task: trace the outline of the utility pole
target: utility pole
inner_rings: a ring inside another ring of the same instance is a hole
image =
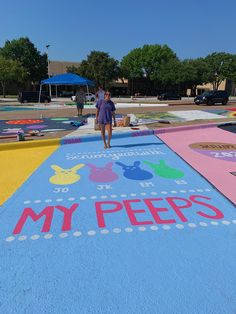
[[[47,53],[46,51],[47,57],[48,71],[48,78],[50,78],[50,66],[49,53],[49,49],[50,45],[48,44],[46,45],[46,49]],[[52,96],[51,93],[51,85],[49,85],[49,92],[50,98]]]

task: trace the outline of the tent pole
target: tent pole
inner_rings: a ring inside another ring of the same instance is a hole
[[[89,94],[89,90],[88,85],[86,85],[87,89],[87,93]],[[91,110],[89,110],[89,114],[91,115]],[[89,109],[90,107],[90,102],[89,104]]]
[[[39,95],[38,103],[40,103],[41,94],[42,88],[42,84],[40,84],[40,88]]]
[[[57,98],[57,85],[55,85],[56,91],[56,100]]]
[[[52,99],[51,87],[51,84],[49,84],[49,94]]]

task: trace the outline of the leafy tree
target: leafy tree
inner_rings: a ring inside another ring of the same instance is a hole
[[[142,69],[142,48],[136,48],[131,51],[124,57],[123,58],[120,64],[120,70],[123,77],[130,79],[137,78],[141,78],[143,74]]]
[[[206,83],[212,83],[215,90],[217,90],[222,81],[226,79],[231,79],[235,81],[236,79],[236,55],[229,54],[229,53],[222,52],[216,53],[218,52],[214,52],[206,57],[205,60],[206,67],[205,71],[205,75],[204,78]]]
[[[111,82],[119,77],[119,70],[118,61],[110,57],[108,53],[97,51],[93,51],[88,55],[87,60],[83,60],[79,68],[79,74],[88,78],[95,81],[97,84],[103,86],[104,88],[108,88]]]
[[[68,66],[67,69],[67,73],[71,73],[78,74],[79,72],[79,67],[73,66]]]
[[[188,59],[181,61],[178,73],[177,83],[178,83],[182,90],[190,89],[192,90],[191,94],[195,95],[196,87],[197,85],[202,84],[205,82],[205,76],[206,64],[203,58],[200,58],[196,59]]]
[[[176,71],[174,68],[178,66],[179,61],[174,52],[166,45],[145,45],[141,48],[134,49],[127,54],[122,60],[120,65],[121,69],[121,73],[127,78],[133,82],[133,79],[145,78],[146,89],[148,89],[152,86],[153,91],[161,90],[166,89],[166,86],[170,87],[176,85]]]
[[[166,45],[160,46],[162,45],[145,45],[141,48],[136,48],[131,51],[122,59],[121,64],[121,71],[125,76],[127,78],[137,78],[144,77],[148,78],[153,81],[162,81],[161,69],[169,62],[178,60],[174,52]]]
[[[7,83],[18,82],[22,82],[26,75],[26,73],[24,69],[18,61],[7,59],[1,56],[0,57],[0,80],[2,88],[3,97],[5,97],[5,91],[6,85]]]
[[[46,77],[47,77],[47,55],[43,54],[41,55],[32,42],[26,37],[22,38],[11,40],[13,41],[6,41],[4,47],[0,49],[0,55],[8,59],[15,60],[19,62],[24,68],[27,74],[26,79],[34,83]]]

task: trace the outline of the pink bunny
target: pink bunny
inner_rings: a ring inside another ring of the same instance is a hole
[[[91,170],[89,177],[90,180],[96,182],[110,182],[114,181],[118,179],[118,175],[114,172],[112,170],[113,163],[112,162],[108,162],[104,167],[98,167],[93,164],[87,164],[88,168],[89,166]]]

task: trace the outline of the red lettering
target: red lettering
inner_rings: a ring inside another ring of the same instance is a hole
[[[105,201],[103,202],[97,202],[95,203],[97,219],[98,223],[98,225],[101,229],[102,228],[106,227],[104,216],[104,214],[111,213],[113,213],[121,210],[123,207],[121,203],[113,201]],[[104,204],[108,204],[115,205],[115,208],[113,209],[103,210],[102,207]]]
[[[167,201],[176,213],[182,222],[187,222],[188,220],[183,214],[180,209],[188,208],[192,206],[192,203],[188,200],[184,198],[176,197],[167,197],[166,199]],[[185,204],[181,206],[176,204],[174,200],[183,201],[185,202]]]
[[[200,211],[197,212],[197,214],[206,218],[215,219],[220,219],[224,218],[224,214],[217,208],[212,205],[208,204],[207,203],[196,200],[196,198],[201,198],[209,200],[212,200],[208,197],[196,195],[192,196],[190,198],[191,201],[197,204],[202,205],[212,210],[215,214],[216,215],[210,215]]]
[[[13,234],[19,234],[22,230],[29,216],[34,222],[38,220],[43,216],[45,216],[45,218],[42,229],[40,230],[43,232],[49,232],[50,230],[54,212],[54,208],[55,208],[63,212],[64,215],[63,220],[62,230],[65,231],[71,230],[71,221],[73,212],[75,211],[78,206],[78,204],[73,204],[69,209],[63,206],[57,205],[59,206],[49,206],[47,207],[42,211],[38,214],[35,213],[32,208],[25,208],[13,232]]]
[[[131,204],[132,203],[142,202],[141,201],[141,200],[136,199],[134,200],[124,200],[123,202],[125,207],[131,223],[133,225],[142,225],[153,224],[153,222],[151,221],[146,221],[138,222],[136,218],[135,214],[140,213],[145,213],[145,210],[143,209],[136,210],[132,209]]]
[[[41,213],[37,214],[31,209],[33,208],[25,208],[13,232],[13,234],[19,234],[21,231],[28,217],[31,217],[33,221],[37,221],[38,220],[43,216],[45,216],[45,218],[43,226],[41,230],[43,232],[48,232],[50,229],[54,211],[54,207],[53,206],[49,206],[45,208]]]
[[[69,209],[63,206],[59,205],[54,208],[56,208],[63,212],[64,215],[63,220],[62,231],[66,231],[71,230],[71,224],[72,216],[73,212],[77,209],[78,205],[79,204],[73,204]]]
[[[177,222],[173,219],[165,220],[161,219],[158,213],[159,212],[164,212],[168,211],[168,208],[156,207],[154,206],[152,202],[157,201],[164,200],[161,198],[154,198],[150,199],[144,199],[145,204],[147,205],[154,219],[157,224],[169,224]]]

